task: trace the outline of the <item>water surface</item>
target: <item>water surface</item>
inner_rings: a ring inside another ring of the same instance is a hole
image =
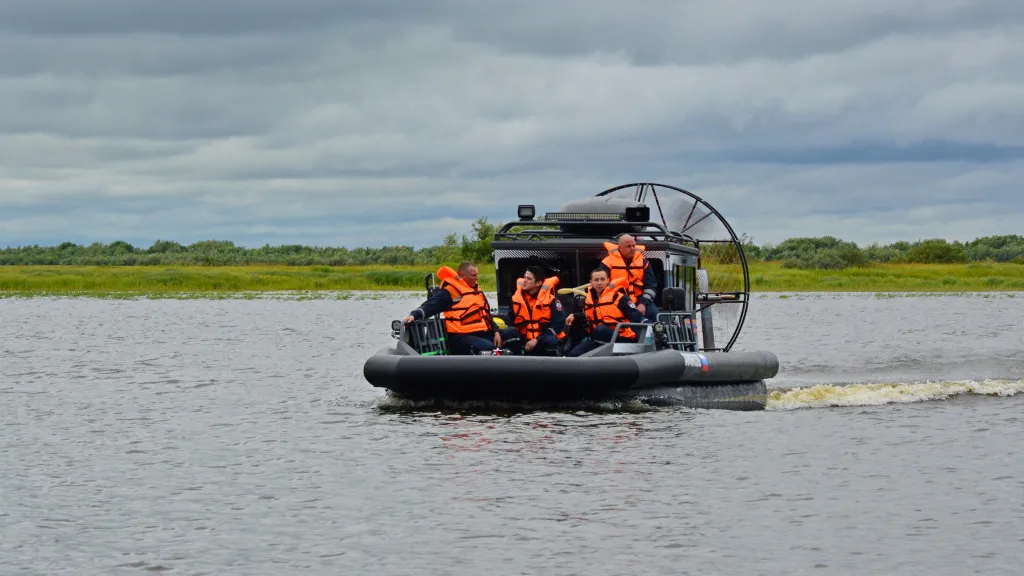
[[[1018,574],[1024,540],[1024,461],[1018,456],[1024,408],[1024,295],[881,297],[867,295],[757,296],[736,347],[773,350],[782,363],[768,411],[751,413],[609,405],[602,410],[497,414],[405,410],[362,379],[362,361],[381,347],[393,345],[387,324],[419,303],[419,296],[345,300],[112,301],[79,299],[0,299],[0,564],[5,574],[355,574],[856,574]]]

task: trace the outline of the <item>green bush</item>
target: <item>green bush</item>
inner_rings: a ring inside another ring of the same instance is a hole
[[[963,246],[958,243],[949,243],[943,239],[928,239],[912,244],[906,254],[905,261],[911,263],[956,263],[967,262],[967,256]]]

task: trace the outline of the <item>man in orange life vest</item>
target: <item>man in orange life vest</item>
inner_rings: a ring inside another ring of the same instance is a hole
[[[608,255],[602,260],[602,264],[609,269],[611,275],[610,282],[618,281],[642,314],[652,322],[656,322],[659,311],[654,302],[656,297],[657,281],[653,270],[649,262],[642,254],[643,247],[638,247],[634,237],[628,234],[623,234],[618,240],[617,245],[605,241],[604,246],[608,251]]]
[[[507,348],[515,352],[525,351],[527,355],[554,355],[560,340],[564,337],[565,313],[561,304],[553,291],[558,281],[558,276],[546,277],[544,270],[537,266],[527,266],[522,278],[517,281],[517,289],[511,299],[511,326],[500,331]]]
[[[490,306],[478,283],[478,268],[470,262],[463,262],[459,265],[457,274],[453,276],[450,268],[444,266],[437,272],[442,281],[440,288],[419,307],[411,312],[404,320],[406,324],[427,318],[439,313],[445,313],[445,323],[449,341],[449,350],[456,355],[467,355],[502,347],[502,335],[497,331],[490,314]]]
[[[610,342],[616,325],[618,322],[651,323],[640,312],[621,287],[610,282],[608,270],[601,265],[591,272],[591,279],[584,306],[584,312],[570,315],[565,322],[570,327],[575,321],[580,320],[588,322],[589,339],[585,339],[566,354],[567,357],[576,357],[597,348],[603,343]],[[620,331],[616,341],[637,342],[637,335],[630,327],[624,327]]]

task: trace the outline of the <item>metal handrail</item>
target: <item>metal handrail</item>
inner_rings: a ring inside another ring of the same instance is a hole
[[[664,342],[674,350],[697,352],[698,343],[696,338],[697,324],[695,312],[659,312],[658,321],[666,326],[668,339]]]
[[[696,339],[696,320],[693,312],[667,312],[658,314],[658,320],[654,323],[621,322],[616,324],[610,343],[614,346],[617,342],[624,344],[632,344],[642,346],[647,351],[656,349],[669,348],[681,351],[697,351],[698,343]],[[641,330],[637,330],[637,342],[618,341],[619,333],[626,327],[644,329],[643,336],[641,338]],[[652,330],[652,341],[649,345],[646,341],[646,330]],[[659,327],[664,328],[663,332],[659,331]]]
[[[622,322],[617,323],[609,343],[614,347],[620,332],[623,327],[641,327],[653,330],[653,324],[648,322],[641,323],[633,322]],[[637,342],[620,342],[620,344],[629,344],[643,347],[643,351],[652,351],[656,349],[656,345],[652,340],[652,344],[647,344],[646,341],[641,339],[640,332],[638,329],[637,334]]]
[[[415,320],[407,325],[398,320],[392,322],[392,337],[405,341],[422,356],[449,355],[447,332],[443,319],[438,316],[434,316],[423,320]]]

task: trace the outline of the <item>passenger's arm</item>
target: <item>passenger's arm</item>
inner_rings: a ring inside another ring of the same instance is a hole
[[[657,281],[655,273],[649,261],[645,261],[645,269],[643,279],[643,291],[640,298],[640,303],[642,303],[646,306],[654,303],[657,296]]]
[[[629,322],[638,323],[646,323],[647,321],[643,314],[640,312],[628,297],[625,295],[619,298],[618,307],[621,312],[625,315]]]
[[[407,324],[413,320],[422,320],[447,310],[453,306],[454,302],[450,293],[446,290],[442,290],[437,291],[418,308],[410,312],[409,316],[405,319]]]
[[[556,299],[551,306],[551,323],[549,329],[553,335],[557,335],[564,330],[567,324],[567,317],[565,312],[561,305],[560,301]]]

